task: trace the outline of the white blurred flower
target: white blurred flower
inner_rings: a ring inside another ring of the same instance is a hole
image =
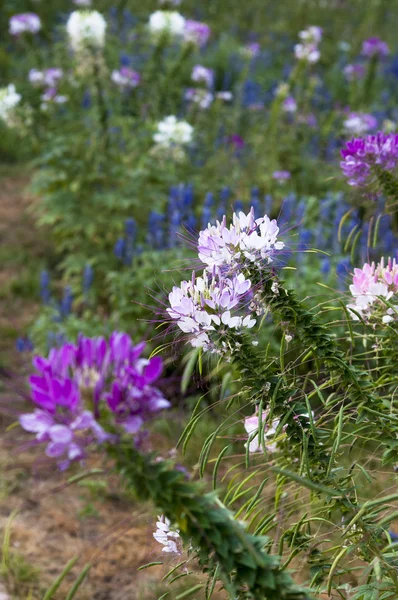
[[[216,97],[221,100],[224,101],[229,102],[227,101],[232,101],[233,97],[233,96],[232,92],[228,91],[221,91],[216,93]]]
[[[105,35],[107,24],[103,16],[97,11],[83,10],[85,11],[76,11],[72,12],[67,22],[66,27],[72,49],[78,51],[83,49],[88,46],[102,48],[105,43]]]
[[[183,37],[185,29],[185,19],[178,11],[168,11],[158,10],[151,14],[149,19],[148,26],[151,33],[156,36],[164,34],[169,34],[176,37]]]
[[[11,84],[6,87],[0,88],[0,119],[2,120],[10,126],[14,126],[14,118],[15,108],[19,103],[22,97],[21,95],[17,93],[14,85]]]
[[[357,112],[359,113],[352,112],[346,118],[343,123],[344,128],[347,134],[354,135],[362,135],[376,128],[378,124],[377,119],[373,115],[365,113]]]
[[[195,104],[202,109],[206,109],[210,107],[213,101],[214,97],[212,93],[205,89],[195,88],[188,88],[185,93],[185,98],[189,101]]]
[[[171,522],[164,515],[160,515],[156,524],[157,528],[153,536],[157,542],[164,546],[161,552],[171,553],[182,554],[177,545],[177,540],[180,540],[179,530],[177,529],[174,530],[170,528]]]
[[[312,64],[318,62],[320,58],[320,52],[318,48],[313,44],[297,44],[294,48],[296,58],[307,62]]]
[[[299,37],[302,42],[294,46],[295,55],[297,59],[307,62],[311,64],[318,62],[320,58],[320,52],[318,48],[319,43],[321,42],[323,30],[317,26],[310,26],[299,33]]]
[[[82,7],[86,7],[86,8],[91,6],[92,2],[92,0],[73,0],[73,3],[77,6]]]
[[[192,140],[194,128],[187,122],[178,120],[175,116],[169,116],[158,123],[156,132],[153,137],[154,141],[159,145],[169,147],[173,145],[182,145],[189,144]]]

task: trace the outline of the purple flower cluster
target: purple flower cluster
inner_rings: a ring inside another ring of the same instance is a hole
[[[228,228],[225,216],[214,225],[208,224],[207,228],[200,232],[197,245],[198,257],[206,266],[202,277],[197,277],[193,274],[191,281],[183,281],[179,287],[175,286],[169,296],[170,307],[166,310],[182,332],[188,335],[188,340],[192,346],[229,357],[233,353],[239,351],[240,343],[236,338],[245,330],[250,329],[257,323],[253,313],[260,315],[263,311],[252,282],[248,277],[256,270],[263,274],[264,270],[272,261],[273,256],[284,247],[284,243],[277,240],[279,229],[275,220],[270,220],[267,215],[256,220],[253,207],[247,215],[242,212],[233,215],[233,221]]]
[[[9,31],[11,35],[16,36],[20,36],[21,34],[28,33],[35,34],[39,32],[41,28],[41,23],[40,19],[38,15],[34,13],[20,13],[12,16],[9,21]]]
[[[210,27],[205,23],[193,20],[188,19],[185,21],[184,32],[184,40],[187,42],[191,42],[200,47],[206,46],[211,33]]]
[[[67,468],[71,461],[84,459],[89,444],[103,442],[110,437],[98,422],[111,414],[113,423],[122,426],[127,433],[136,434],[149,417],[170,405],[158,388],[152,386],[162,371],[162,360],[157,357],[148,360],[141,357],[146,343],[135,345],[126,333],[114,332],[108,341],[103,337],[89,338],[80,336],[76,345],[67,343],[50,351],[48,358],[36,356],[32,362],[38,373],[31,376],[29,380],[32,400],[36,407],[34,411],[20,416],[20,423],[23,429],[36,434],[36,441],[47,443],[46,454],[57,459],[60,468]]]
[[[379,57],[386,57],[389,53],[389,48],[387,44],[377,37],[371,37],[363,42],[362,49],[362,55],[368,57],[378,56]]]
[[[344,67],[343,71],[345,76],[348,81],[354,81],[363,79],[365,75],[366,71],[364,66],[360,64],[349,64]]]
[[[349,185],[357,187],[363,187],[372,183],[375,176],[375,166],[389,172],[395,169],[398,163],[398,134],[386,134],[379,132],[375,135],[369,135],[363,138],[355,138],[347,142],[341,153],[343,160],[340,165],[345,176],[347,177]]]

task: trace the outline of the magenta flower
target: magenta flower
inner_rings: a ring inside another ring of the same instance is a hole
[[[356,138],[346,143],[341,153],[343,159],[340,163],[341,168],[348,181],[349,186],[361,187],[371,184],[377,178],[376,169],[380,168],[384,171],[392,172],[397,166],[398,162],[398,134],[386,134],[379,132],[375,135],[369,135],[363,138]]]
[[[236,150],[240,150],[244,148],[245,146],[245,142],[243,138],[239,135],[237,134],[233,134],[229,136],[228,135],[227,141],[229,145],[233,146]]]
[[[30,33],[35,34],[39,32],[41,28],[41,23],[40,19],[38,15],[34,13],[20,13],[12,16],[9,21],[9,31],[11,35],[18,36],[24,33]]]
[[[62,459],[59,465],[64,468],[73,460],[81,460],[85,455],[85,447],[94,442],[101,442],[109,438],[97,421],[110,411],[116,425],[122,426],[128,433],[135,434],[150,417],[171,405],[154,385],[162,370],[162,360],[157,357],[146,359],[141,357],[146,343],[135,345],[126,333],[114,332],[108,341],[103,337],[89,338],[80,336],[76,345],[68,343],[50,351],[48,358],[37,356],[32,360],[38,374],[32,375],[29,380],[32,400],[36,407],[34,413],[20,416],[20,424],[25,430],[35,433],[38,442],[48,442],[46,453],[50,456]]]
[[[371,37],[363,42],[361,54],[362,53],[363,56],[370,57],[376,56],[380,57],[384,57],[388,55],[390,51],[388,45],[379,38],[377,37]]]
[[[184,26],[184,39],[186,42],[190,42],[200,47],[206,46],[211,33],[210,27],[205,23],[187,19]]]
[[[93,442],[101,443],[109,437],[95,419],[92,413],[84,408],[79,388],[76,382],[68,377],[58,377],[54,375],[50,364],[36,360],[35,364],[42,373],[38,375],[32,375],[29,380],[32,400],[37,407],[33,413],[22,414],[19,419],[20,424],[24,430],[36,434],[36,440],[40,443],[47,443],[46,450],[47,456],[58,459],[58,465],[61,470],[67,468],[72,461],[81,460],[86,456],[86,448]]]

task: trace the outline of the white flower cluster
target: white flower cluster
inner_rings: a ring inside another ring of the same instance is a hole
[[[0,119],[5,122],[9,126],[15,126],[15,121],[14,119],[15,115],[15,108],[19,103],[22,97],[21,95],[17,93],[14,85],[11,84],[6,87],[0,89]]]
[[[103,16],[98,11],[92,10],[79,10],[71,13],[66,25],[67,32],[72,50],[79,51],[88,47],[101,48],[105,45],[105,36],[107,24]]]
[[[183,37],[185,29],[185,19],[178,11],[172,11],[158,10],[150,15],[148,26],[151,34],[156,37],[167,34],[173,37]]]
[[[296,58],[298,59],[312,64],[318,62],[320,58],[319,44],[322,38],[322,28],[315,26],[310,26],[299,33],[300,43],[295,45],[294,49]]]
[[[153,536],[157,542],[164,546],[161,552],[180,554],[181,552],[177,545],[177,541],[180,540],[179,529],[172,529],[170,520],[165,517],[164,515],[160,515],[156,524],[157,528]]]
[[[179,146],[189,144],[192,140],[194,128],[187,122],[178,120],[175,116],[169,116],[158,123],[156,132],[153,137],[154,141],[160,146],[166,147],[170,147],[174,145]]]

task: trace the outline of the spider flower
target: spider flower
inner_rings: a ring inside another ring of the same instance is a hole
[[[158,37],[166,34],[174,37],[178,37],[182,38],[184,35],[186,20],[179,12],[175,11],[158,10],[150,15],[148,25],[150,33],[155,37]]]
[[[257,410],[253,415],[245,418],[244,423],[244,427],[250,439],[245,444],[245,449],[249,444],[249,452],[254,453],[262,450],[262,446],[261,446],[258,433],[259,421],[259,415]],[[267,411],[263,411],[262,416],[262,425],[264,428],[264,445],[269,452],[275,452],[277,448],[276,444],[273,440],[277,428],[279,424],[279,419],[275,419],[270,426],[266,424],[268,415]],[[251,436],[257,431],[257,435]]]
[[[68,377],[61,378],[53,375],[48,371],[41,375],[34,375],[30,377],[31,397],[37,408],[32,413],[22,414],[19,419],[21,427],[26,431],[36,434],[37,443],[47,443],[46,450],[47,456],[57,459],[60,470],[67,468],[72,461],[81,460],[86,456],[86,448],[93,442],[101,443],[109,437],[95,419],[91,411],[85,410],[80,391],[75,381]]]
[[[242,212],[233,215],[233,221],[228,229],[225,215],[221,222],[217,221],[215,225],[209,224],[207,228],[199,233],[198,244],[198,252],[200,260],[210,267],[225,267],[232,270],[242,268],[245,263],[259,263],[263,262],[270,263],[276,253],[284,248],[284,243],[277,240],[279,229],[276,220],[270,220],[268,216],[255,219],[253,207],[247,215]]]
[[[320,53],[318,46],[322,38],[322,28],[315,26],[311,26],[299,33],[300,43],[295,45],[294,49],[296,58],[301,61],[311,64],[318,62],[320,58]]]
[[[214,70],[203,66],[198,64],[193,67],[191,77],[192,81],[204,84],[206,87],[211,88],[214,82]]]
[[[186,20],[183,34],[185,42],[192,43],[198,47],[202,47],[206,45],[210,36],[211,32],[210,27],[205,23],[193,20]]]
[[[272,175],[273,179],[274,179],[280,183],[284,183],[290,179],[292,174],[288,171],[284,170],[280,170],[278,171],[274,171]]]
[[[63,77],[63,73],[62,69],[58,68],[49,68],[42,71],[34,68],[29,71],[28,77],[29,81],[33,85],[38,87],[47,86],[50,88],[56,87],[56,86]]]
[[[20,36],[21,34],[28,33],[35,34],[39,32],[41,28],[41,21],[38,15],[34,13],[20,13],[12,16],[9,21],[9,31],[11,35],[16,36]]]
[[[67,343],[58,348],[53,348],[47,357],[36,356],[32,362],[37,371],[29,380],[32,400],[36,407],[33,414],[20,415],[20,423],[25,430],[36,433],[38,442],[48,442],[47,455],[62,459],[60,464],[68,466],[70,461],[84,459],[86,446],[95,441],[100,442],[109,438],[97,421],[110,410],[115,423],[131,434],[137,433],[147,419],[170,404],[153,384],[162,372],[162,361],[157,356],[149,360],[141,357],[146,343],[135,345],[126,333],[114,332],[108,341],[103,337],[89,338],[80,336],[76,345]]]
[[[111,75],[111,79],[120,89],[125,90],[131,89],[139,86],[141,81],[141,77],[139,73],[133,69],[126,67],[122,67],[118,70],[113,70]]]
[[[179,146],[188,144],[192,141],[193,133],[193,127],[185,121],[178,120],[175,116],[171,115],[160,121],[157,125],[157,130],[153,137],[154,141],[160,146],[169,147],[175,145]]]
[[[157,528],[153,536],[157,542],[164,546],[162,552],[169,553],[182,554],[178,547],[177,544],[180,539],[179,530],[171,528],[171,522],[164,515],[160,515],[156,524]]]
[[[202,109],[208,109],[211,105],[213,101],[214,97],[212,93],[205,89],[201,88],[188,88],[185,92],[185,99],[190,102],[196,105]]]
[[[256,321],[249,313],[242,316],[234,314],[240,305],[247,303],[248,292],[252,283],[241,274],[230,278],[222,277],[220,273],[214,268],[212,274],[205,270],[202,277],[197,277],[193,274],[191,281],[183,281],[179,287],[175,286],[169,296],[170,307],[167,311],[169,315],[177,324],[180,330],[187,334],[190,344],[194,347],[201,347],[205,350],[220,353],[231,349],[227,343],[228,333],[232,332],[239,333],[245,328],[249,329],[253,327]]]
[[[387,44],[377,37],[371,37],[363,42],[361,54],[364,56],[369,57],[375,57],[373,56],[381,57],[386,57],[389,53],[389,48]]]
[[[0,120],[3,120],[7,125],[11,126],[15,126],[15,108],[19,103],[22,98],[22,96],[16,92],[15,86],[11,84],[6,87],[0,89]]]
[[[398,320],[398,267],[397,260],[389,258],[386,263],[383,257],[378,264],[372,263],[365,263],[362,269],[354,268],[353,282],[350,286],[350,291],[355,301],[347,305],[353,319],[358,321],[360,316],[366,321],[376,323],[381,321],[384,325]],[[393,306],[391,308],[383,299]]]
[[[66,25],[66,29],[72,50],[79,51],[88,47],[97,48],[102,48],[105,43],[105,36],[107,24],[103,16],[97,10],[78,10],[71,13]]]
[[[357,187],[363,187],[371,183],[375,180],[378,169],[389,172],[393,171],[397,167],[398,159],[398,135],[393,133],[387,134],[379,132],[375,135],[369,135],[363,138],[355,138],[347,142],[341,153],[343,159],[340,163],[341,168],[348,181],[349,185]]]
[[[343,72],[345,76],[348,81],[354,81],[363,79],[366,73],[365,67],[363,65],[359,64],[349,64],[344,67]]]
[[[377,119],[373,115],[365,113],[357,112],[352,112],[348,114],[343,123],[344,128],[346,133],[354,135],[361,135],[365,134],[371,130],[374,130],[377,126]]]

